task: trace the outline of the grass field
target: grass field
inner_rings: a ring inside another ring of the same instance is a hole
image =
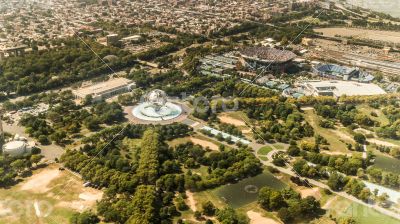
[[[375,121],[378,121],[381,125],[382,126],[389,124],[389,121],[387,117],[383,114],[381,110],[377,109],[375,109],[366,104],[362,104],[357,106],[357,110],[361,112],[361,113],[366,115],[370,118]],[[377,117],[371,116],[371,112],[375,112],[377,115]]]
[[[287,147],[285,145],[278,143],[273,144],[274,147],[279,150],[283,150]]]
[[[273,150],[270,146],[265,146],[261,148],[260,148],[257,153],[258,155],[265,156],[270,152]]]
[[[358,223],[367,224],[375,224],[379,223],[386,224],[396,224],[400,223],[400,221],[395,219],[388,216],[386,216],[378,212],[373,209],[369,208],[357,203],[351,203],[349,207],[347,207],[347,208],[343,214],[344,217],[353,217]]]
[[[318,134],[327,139],[331,151],[344,152],[348,152],[347,148],[345,143],[350,141],[346,139],[345,139],[343,135],[347,135],[346,133],[342,133],[341,130],[334,130],[323,128],[319,126],[320,119],[314,110],[307,110],[303,113],[305,113],[305,118],[308,122],[314,129],[315,133]]]
[[[381,169],[388,172],[392,172],[398,174],[400,174],[400,160],[389,156],[382,153],[376,150],[374,152],[375,156],[376,154],[375,162],[373,166]]]
[[[358,223],[363,224],[375,224],[379,223],[384,224],[396,224],[400,223],[399,221],[388,216],[382,214],[372,209],[360,204],[356,203],[344,198],[338,196],[334,196],[330,198],[332,200],[329,204],[327,212],[324,217],[326,218],[330,216],[337,218],[353,217]],[[328,220],[322,218],[320,223],[332,223],[323,220]]]
[[[8,189],[0,189],[0,224],[21,224],[44,223],[68,223],[71,216],[74,212],[93,208],[97,200],[101,199],[102,192],[91,188],[83,188],[81,179],[67,171],[58,171],[58,166],[52,164],[51,166],[33,171],[33,176],[28,177],[23,181],[16,185]],[[39,209],[39,216],[34,205],[36,204]]]

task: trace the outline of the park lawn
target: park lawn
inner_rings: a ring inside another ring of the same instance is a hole
[[[340,130],[332,130],[320,127],[319,125],[320,119],[314,110],[308,110],[304,111],[304,116],[306,120],[313,128],[315,133],[322,136],[323,137],[327,140],[329,144],[329,148],[333,151],[344,152],[348,152],[346,144],[344,143],[349,142],[339,136],[337,132],[340,132]],[[349,135],[345,133],[344,133],[342,134]]]
[[[177,138],[170,141],[167,141],[167,144],[171,147],[175,147],[181,144],[186,144],[184,143],[190,142],[190,137],[185,137],[181,138]]]
[[[261,148],[260,148],[257,153],[259,155],[265,156],[270,152],[274,149],[273,148],[269,146],[265,146]]]
[[[194,174],[197,174],[203,177],[205,177],[209,175],[208,171],[208,167],[206,166],[200,166],[199,168],[195,169],[191,169]]]
[[[380,213],[371,208],[365,206],[351,201],[342,197],[338,196],[332,196],[333,200],[330,204],[324,217],[330,217],[330,216],[334,217],[338,219],[341,218],[352,217],[356,219],[357,223],[368,224],[384,223],[385,224],[395,224],[399,223],[399,221],[390,217]],[[320,223],[326,223],[325,221]]]
[[[399,221],[395,219],[380,213],[373,209],[354,202],[344,211],[343,217],[352,217],[358,222],[356,223],[369,224],[383,223],[386,224],[397,224],[400,222]]]
[[[212,189],[204,191],[194,193],[194,198],[197,204],[197,208],[200,209],[202,204],[209,201],[213,203],[218,209],[222,209],[228,205],[212,191],[214,190]]]
[[[362,105],[357,105],[357,107],[356,107],[358,111],[372,119],[372,120],[377,121],[379,122],[381,126],[384,126],[389,124],[390,122],[386,116],[381,110],[373,108],[366,104],[360,104]],[[377,117],[371,116],[371,112],[375,112],[378,116]]]

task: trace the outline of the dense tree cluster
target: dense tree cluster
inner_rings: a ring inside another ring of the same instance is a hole
[[[34,148],[33,152],[37,154],[30,154],[17,157],[11,157],[7,155],[0,155],[0,187],[7,187],[13,185],[17,183],[17,178],[25,174],[29,173],[33,165],[37,165],[41,160],[42,156],[38,154],[39,150]]]
[[[48,124],[44,116],[43,115],[39,116],[30,115],[26,115],[20,120],[20,124],[26,127],[26,133],[30,136],[36,138],[42,144],[49,144],[50,142],[48,136],[52,135],[54,133],[54,129]]]
[[[294,165],[294,169],[299,173],[305,176],[311,176],[306,174],[310,174],[310,169],[316,169],[316,171],[322,171],[322,167],[328,167],[346,174],[356,176],[358,169],[362,168],[366,168],[366,162],[360,157],[355,156],[349,157],[342,155],[330,155],[321,153],[309,152],[307,153],[303,151],[302,153],[305,160],[300,160],[296,161]],[[307,161],[320,166],[315,167],[307,165]]]
[[[262,208],[268,211],[278,211],[278,217],[285,223],[289,223],[297,219],[313,219],[319,216],[322,210],[318,201],[314,197],[310,196],[303,199],[301,198],[300,194],[291,189],[285,189],[280,191],[272,189],[268,187],[263,187],[259,192],[258,198],[258,202]]]
[[[258,131],[259,135],[254,136],[256,139],[268,141],[274,139],[281,142],[288,142],[291,140],[297,140],[306,137],[310,137],[314,135],[313,128],[305,121],[303,116],[299,111],[295,105],[285,101],[285,99],[279,99],[274,97],[272,98],[240,99],[238,104],[241,109],[245,110],[248,117],[259,121],[260,127]]]
[[[336,119],[340,121],[344,126],[348,126],[354,124],[352,123],[356,123],[362,126],[372,126],[379,125],[376,122],[366,115],[359,113],[356,108],[354,104],[329,105],[324,105],[320,104],[315,106],[315,109],[318,115],[319,115],[326,119]]]
[[[223,132],[225,132],[232,135],[239,137],[243,137],[243,133],[242,132],[239,128],[232,124],[224,123],[219,123],[218,128],[220,130]]]
[[[85,144],[80,150],[68,151],[62,156],[61,161],[69,168],[81,174],[84,180],[89,181],[94,185],[107,188],[105,196],[98,206],[98,214],[104,217],[104,221],[120,223],[171,223],[173,217],[179,215],[179,210],[185,210],[184,202],[176,196],[176,192],[183,192],[187,189],[194,190],[199,190],[216,187],[229,182],[235,182],[241,179],[259,174],[262,170],[259,160],[250,152],[246,149],[232,150],[225,150],[207,153],[201,146],[190,143],[179,145],[174,148],[169,148],[163,141],[183,136],[192,130],[187,126],[182,124],[174,124],[163,126],[137,125],[129,125],[119,134],[125,138],[121,141],[119,136],[107,146],[107,143],[121,130],[121,126],[107,128],[85,139]],[[192,173],[191,169],[195,169],[200,166],[204,166],[208,168],[209,175],[201,176]],[[141,138],[141,144],[137,145],[131,138]],[[213,209],[208,208],[207,213],[212,213]],[[236,213],[231,218],[239,217]],[[186,173],[182,171],[188,169]]]
[[[208,166],[208,171],[209,175],[205,176],[200,176],[194,173],[188,172],[185,177],[185,187],[190,190],[197,191],[216,187],[228,183],[232,183],[244,178],[259,174],[262,170],[260,161],[250,152],[244,148],[210,152],[208,155],[204,154],[198,147],[190,143],[179,146],[175,149],[175,155],[179,160],[181,162],[185,164],[192,164],[191,167],[195,167],[199,165]]]
[[[0,89],[8,93],[15,92],[19,95],[23,95],[38,92],[49,89],[64,86],[72,83],[104,74],[110,73],[110,66],[114,71],[134,64],[134,58],[129,53],[113,47],[107,47],[91,41],[86,41],[95,52],[102,58],[108,55],[116,55],[119,59],[105,65],[84,43],[78,40],[70,39],[64,41],[64,46],[55,50],[44,51],[42,52],[35,51],[22,57],[10,57],[0,63]]]
[[[377,184],[389,187],[389,188],[400,189],[400,175],[392,172],[386,172],[381,170],[381,169],[374,167],[369,167],[366,171],[366,176],[364,176],[364,178],[368,178],[371,182],[377,183]]]

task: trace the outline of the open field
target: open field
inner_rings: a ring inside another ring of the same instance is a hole
[[[400,160],[389,156],[376,150],[374,152],[375,156],[376,154],[375,161],[373,167],[376,167],[382,169],[383,171],[392,172],[398,174],[400,174]]]
[[[34,171],[32,175],[20,183],[8,189],[0,189],[0,196],[1,200],[0,207],[2,210],[0,217],[0,223],[14,224],[51,223],[67,223],[72,214],[78,211],[80,212],[94,207],[97,200],[101,200],[102,196],[102,191],[89,188],[82,187],[83,182],[78,177],[67,171],[59,171],[57,165],[50,165],[48,167]]]
[[[386,216],[370,208],[364,206],[357,203],[351,203],[346,209],[343,214],[344,217],[347,217],[352,216],[358,223],[367,224],[374,224],[378,223],[387,224],[398,224],[399,220]]]
[[[200,145],[204,147],[208,147],[212,150],[219,150],[219,145],[221,144],[216,141],[205,136],[199,134],[195,134],[193,135],[188,137],[173,139],[175,140],[169,141],[167,142],[170,147],[174,147],[178,145],[187,143],[188,142],[192,142],[192,143]]]
[[[347,142],[352,143],[351,138],[348,134],[344,133],[340,130],[336,130],[323,128],[319,126],[319,122],[320,120],[318,116],[315,112],[314,110],[306,110],[305,112],[304,110],[305,118],[314,129],[315,133],[316,133],[327,139],[331,151],[342,152],[348,152],[347,147],[345,143]]]
[[[219,118],[221,122],[231,124],[237,126],[246,126],[246,123],[241,119],[235,118],[229,115],[231,114],[228,113],[221,113],[223,114],[219,114],[218,117]]]
[[[257,153],[259,155],[265,156],[270,152],[273,150],[270,146],[265,146],[261,148],[260,148]]]
[[[190,140],[195,144],[201,145],[202,146],[206,148],[208,147],[208,148],[212,150],[217,151],[219,150],[219,146],[216,144],[207,140],[202,139],[193,137],[190,137]]]
[[[276,143],[272,145],[274,146],[274,147],[279,150],[282,150],[288,147],[284,145],[279,143]]]
[[[371,119],[375,121],[378,121],[381,125],[382,126],[389,124],[390,122],[387,117],[383,114],[381,110],[373,108],[366,104],[360,104],[362,105],[357,105],[357,110],[361,112],[363,114],[367,116]],[[377,116],[378,117],[371,116],[371,112],[375,112]]]
[[[321,32],[325,36],[331,37],[335,37],[336,35],[348,37],[352,37],[360,39],[368,39],[387,42],[400,43],[400,32],[386,31],[374,30],[370,30],[354,28],[343,28],[335,27],[333,28],[323,28],[313,29],[317,32]]]
[[[233,125],[243,126],[246,126],[246,124],[250,124],[251,122],[251,121],[244,112],[240,111],[233,111],[235,112],[231,112],[221,113],[219,116],[225,117],[232,121],[235,121],[236,124]]]
[[[388,216],[382,214],[378,212],[371,208],[366,207],[360,204],[351,202],[350,200],[337,196],[333,196],[321,207],[328,210],[323,218],[319,219],[320,223],[332,223],[328,219],[329,215],[330,216],[337,218],[353,217],[358,223],[367,224],[385,223],[383,224],[395,224],[399,223],[399,221]]]

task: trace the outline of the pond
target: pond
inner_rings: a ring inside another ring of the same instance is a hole
[[[376,153],[376,156],[374,166],[388,172],[392,172],[398,174],[400,174],[400,160],[392,157],[386,156],[381,153]]]
[[[286,187],[286,185],[278,179],[273,176],[270,172],[266,171],[265,172],[257,176],[239,181],[238,183],[223,186],[213,191],[213,193],[223,200],[227,203],[234,208],[238,208],[253,202],[257,200],[258,195],[258,191],[263,187],[267,186],[276,189],[282,189]]]

